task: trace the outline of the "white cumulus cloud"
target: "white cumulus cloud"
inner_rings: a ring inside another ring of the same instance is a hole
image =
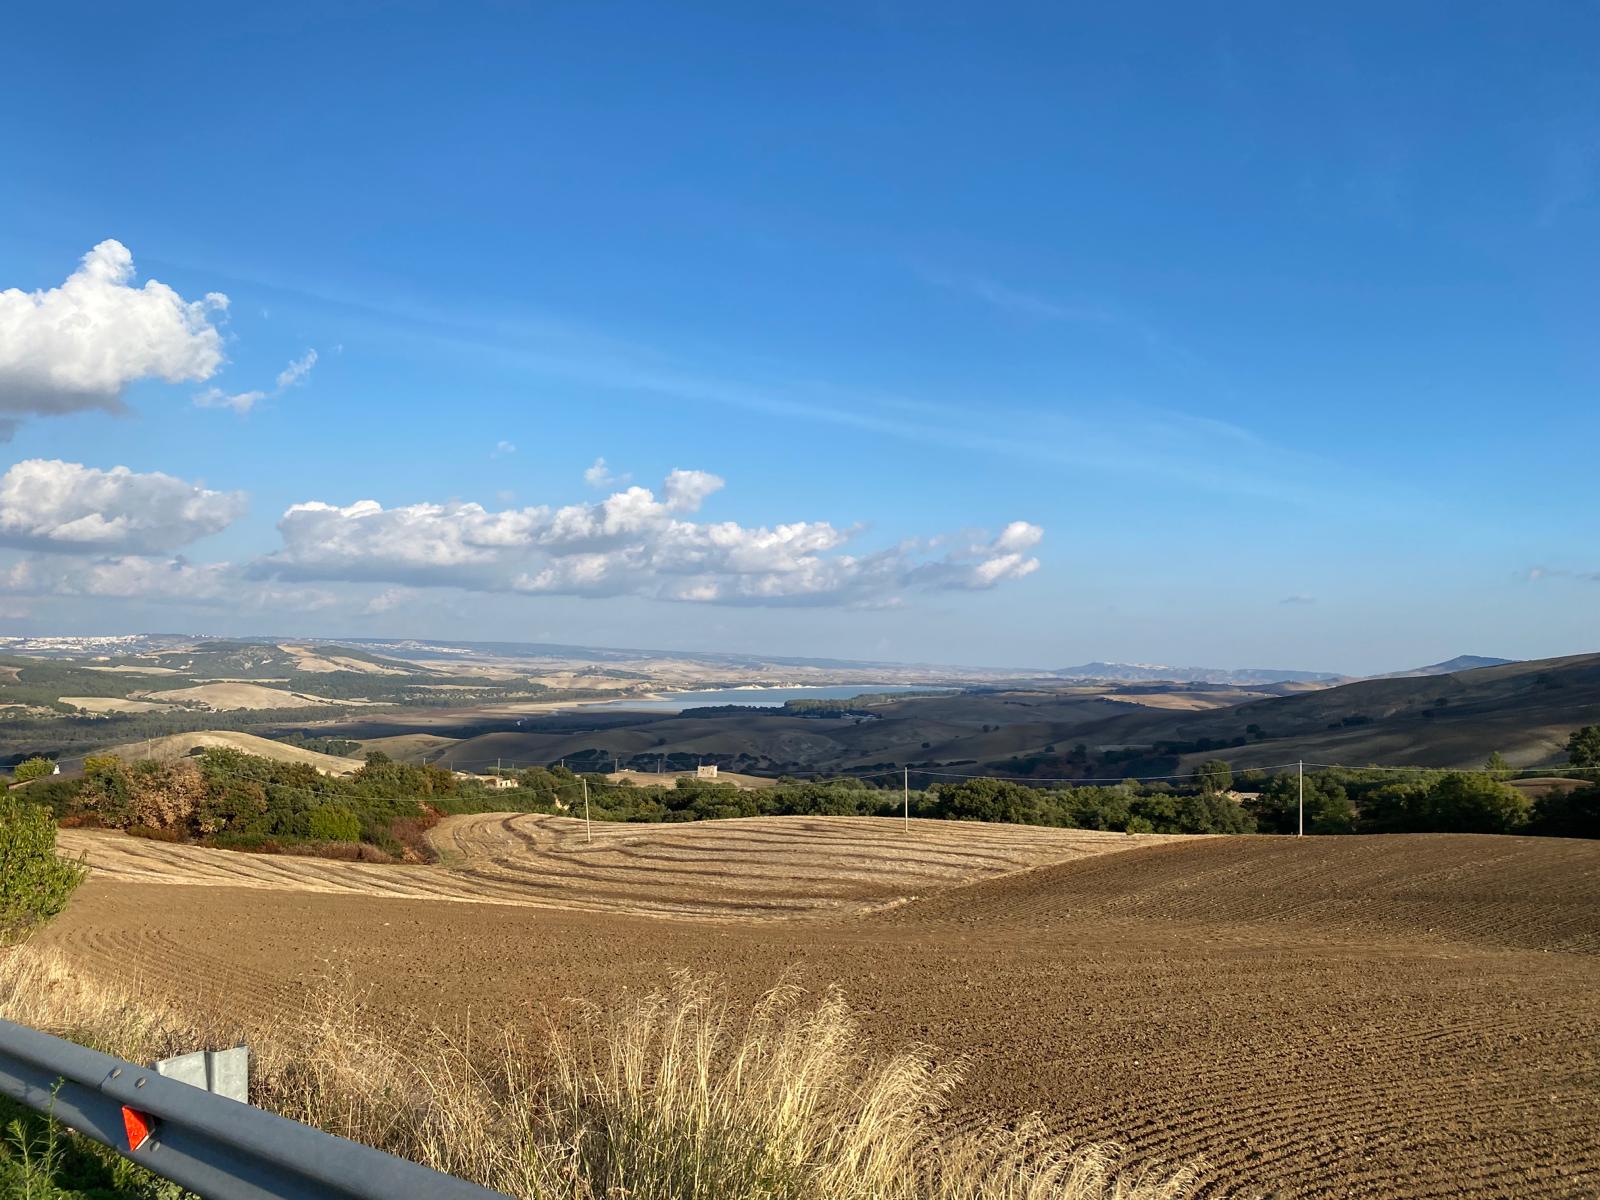
[[[737,604],[881,604],[898,602],[909,591],[982,590],[1031,574],[1040,564],[1031,553],[1044,535],[1039,526],[1015,521],[994,537],[939,538],[860,553],[848,552],[860,531],[817,520],[759,526],[685,519],[725,482],[708,472],[675,470],[666,478],[660,499],[648,488],[630,486],[594,503],[491,511],[473,502],[423,503],[387,508],[370,499],[339,507],[316,500],[292,506],[278,523],[283,547],[253,564],[256,575],[303,580],[336,580],[597,597],[631,595],[691,602]]]
[[[121,465],[108,470],[57,460],[34,459],[15,463],[0,478],[0,544],[23,548],[78,553],[116,551],[141,554],[166,552],[228,527],[245,509],[243,494],[214,491],[162,473],[136,473]]]
[[[135,287],[132,254],[120,242],[106,239],[87,252],[78,269],[59,286],[30,293],[13,288],[0,291],[0,415],[0,425],[15,426],[14,416],[63,413],[89,409],[118,410],[125,387],[137,380],[156,377],[171,382],[207,380],[224,361],[223,341],[211,318],[227,308],[227,297],[214,292],[197,301],[187,301],[170,287],[154,280]]]

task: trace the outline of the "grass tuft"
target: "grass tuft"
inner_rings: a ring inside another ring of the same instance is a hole
[[[1199,1190],[1197,1167],[1128,1166],[1115,1145],[1067,1146],[1037,1123],[952,1130],[947,1109],[959,1068],[938,1064],[920,1047],[885,1055],[871,1052],[844,997],[780,986],[742,1015],[706,983],[679,977],[667,991],[603,1011],[575,1006],[542,1030],[386,1029],[365,1016],[360,992],[344,980],[321,989],[299,1014],[250,1030],[206,1027],[169,1008],[138,1003],[124,987],[86,977],[54,954],[24,947],[10,952],[0,976],[0,1015],[137,1061],[246,1039],[253,1048],[252,1100],[263,1107],[529,1200],[1119,1200],[1186,1200]]]

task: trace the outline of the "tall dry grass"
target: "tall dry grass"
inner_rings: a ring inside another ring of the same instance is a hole
[[[23,947],[0,959],[0,1015],[136,1060],[246,1039],[253,1048],[252,1100],[264,1107],[529,1200],[1184,1200],[1198,1188],[1196,1169],[1125,1169],[1114,1146],[1063,1146],[1037,1124],[946,1132],[948,1098],[958,1074],[917,1049],[881,1056],[866,1051],[857,1022],[843,998],[780,987],[742,1016],[703,984],[681,979],[668,992],[604,1011],[575,1008],[543,1030],[385,1030],[364,1015],[359,992],[347,986],[325,987],[299,1014],[256,1028],[218,1029],[169,1008],[136,1002],[127,989],[85,976],[58,956]]]

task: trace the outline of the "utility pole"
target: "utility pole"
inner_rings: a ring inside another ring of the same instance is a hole
[[[903,768],[903,805],[905,829],[909,834],[909,767]]]
[[[586,843],[592,843],[592,834],[590,820],[589,789],[586,778],[581,781],[583,794],[584,804],[586,835]]]
[[[1297,763],[1298,777],[1298,837],[1304,837],[1304,785],[1303,760]]]

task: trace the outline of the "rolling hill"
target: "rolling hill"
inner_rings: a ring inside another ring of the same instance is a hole
[[[222,730],[175,734],[111,748],[104,752],[130,759],[161,759],[180,758],[205,747],[225,747],[277,761],[309,764],[325,774],[347,774],[361,767],[362,760],[324,754],[244,732]]]
[[[1577,726],[1600,722],[1600,655],[1494,665],[1462,672],[1377,679],[1306,689],[1287,683],[1253,690],[1196,684],[1146,691],[1148,685],[996,688],[878,703],[871,718],[794,716],[766,709],[721,716],[581,711],[529,718],[517,728],[474,729],[446,752],[457,766],[567,761],[610,769],[609,758],[652,771],[658,758],[718,761],[726,769],[763,773],[885,773],[908,765],[931,780],[938,769],[1043,776],[1073,775],[1096,774],[1143,774],[1188,770],[1200,759],[1220,754],[1239,768],[1295,762],[1475,767],[1497,749],[1519,767],[1559,764],[1567,737]]]
[[[1518,660],[1471,655],[1459,655],[1449,660],[1403,671],[1393,672],[1373,677],[1384,679],[1404,678],[1458,673],[1464,671],[1494,666],[1508,665]]]

